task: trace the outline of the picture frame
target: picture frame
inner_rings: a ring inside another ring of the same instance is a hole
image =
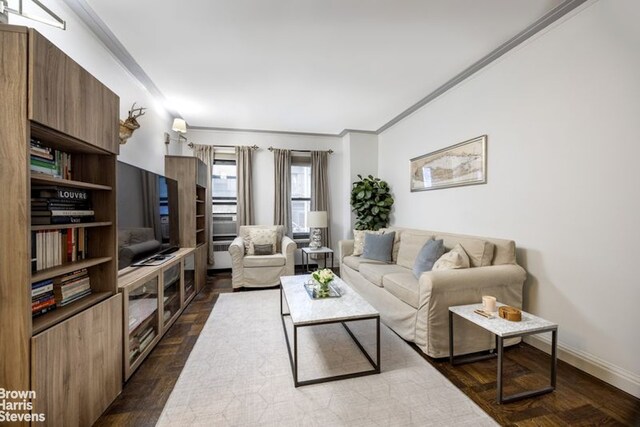
[[[483,135],[418,157],[410,159],[410,192],[425,191],[471,185],[485,184],[487,180],[487,135]]]

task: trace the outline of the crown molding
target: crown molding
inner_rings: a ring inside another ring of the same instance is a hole
[[[388,129],[456,86],[552,24],[584,4],[591,0],[566,0],[541,18],[476,62],[455,76],[414,104],[374,131],[368,130],[345,129],[338,134],[324,133],[266,130],[199,126],[189,126],[194,130],[206,130],[232,132],[241,132],[264,133],[324,137],[342,137],[349,133],[362,133],[376,135],[381,133]],[[103,21],[84,0],[62,0],[102,42],[114,56],[151,94],[164,101],[166,99],[160,90],[127,50]],[[175,117],[181,117],[178,111],[167,109]]]
[[[501,57],[521,44],[542,30],[589,0],[567,0],[555,8],[518,34],[461,72],[413,105],[402,112],[378,129],[375,133],[380,134],[391,127],[448,91]]]

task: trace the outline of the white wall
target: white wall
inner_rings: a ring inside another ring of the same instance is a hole
[[[640,154],[640,28],[635,20],[640,14],[640,3],[632,0],[600,0],[559,23],[380,135],[379,172],[392,186],[396,200],[394,216],[397,225],[514,239],[519,248],[518,259],[530,275],[525,287],[525,309],[559,323],[559,339],[566,359],[636,395],[640,396],[640,283],[637,266],[640,256],[640,194],[637,171]],[[483,134],[488,134],[488,184],[416,193],[409,193],[408,159]]]
[[[9,15],[10,24],[29,26],[36,29],[48,39],[114,92],[120,97],[120,118],[126,118],[130,107],[135,101],[140,106],[149,108],[144,115],[138,119],[141,127],[137,129],[125,145],[121,145],[119,160],[159,173],[164,173],[164,157],[166,150],[163,140],[163,133],[171,128],[171,118],[164,108],[115,58],[97,38],[61,0],[51,0],[46,2],[47,6],[67,22],[66,31],[13,15]]]
[[[344,168],[345,184],[343,188],[343,198],[345,201],[346,207],[342,215],[343,224],[347,224],[345,228],[346,233],[345,238],[353,238],[352,230],[355,224],[355,214],[351,211],[350,202],[350,198],[352,183],[358,180],[358,175],[365,177],[369,175],[378,176],[378,135],[355,132],[348,132],[342,139],[345,154],[344,157]]]
[[[344,199],[333,195],[340,195],[344,185],[343,174],[343,150],[342,139],[338,137],[311,136],[267,133],[224,131],[198,130],[190,129],[187,135],[190,141],[200,144],[225,145],[257,145],[261,148],[253,153],[253,179],[255,215],[256,224],[274,224],[274,168],[273,155],[267,147],[308,150],[335,150],[329,157],[330,219],[332,249],[337,250],[337,242],[344,237],[342,214],[345,208]],[[230,268],[231,264],[227,252],[216,252],[216,261],[215,268]],[[185,146],[183,150],[183,155],[192,155],[191,150]]]

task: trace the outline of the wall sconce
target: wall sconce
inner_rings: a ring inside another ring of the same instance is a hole
[[[185,120],[180,118],[174,118],[172,126],[172,130],[178,133],[178,139],[172,139],[169,134],[165,132],[164,137],[164,141],[167,146],[172,142],[187,142],[187,137],[183,135],[187,133],[187,125]],[[193,148],[193,143],[188,143],[189,148]]]

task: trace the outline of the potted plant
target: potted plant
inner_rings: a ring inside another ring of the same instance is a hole
[[[359,181],[353,183],[351,195],[351,204],[352,210],[356,215],[355,229],[360,230],[376,230],[386,227],[389,222],[390,213],[394,200],[390,193],[389,185],[384,181],[371,175],[364,178],[358,174]]]

